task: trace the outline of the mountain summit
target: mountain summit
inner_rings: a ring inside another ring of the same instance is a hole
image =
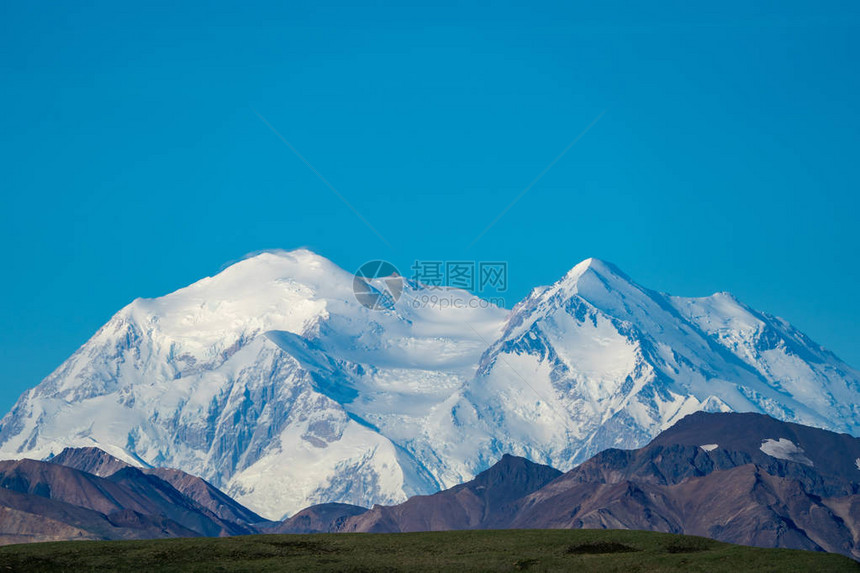
[[[676,298],[642,288],[614,266],[596,259],[584,260],[553,285],[538,288],[508,312],[459,290],[463,305],[417,305],[427,293],[424,286],[406,280],[402,295],[392,309],[370,310],[354,299],[353,275],[308,250],[263,252],[164,297],[136,300],[123,309],[42,383],[25,393],[0,423],[0,458],[48,458],[70,447],[97,447],[128,464],[140,467],[169,466],[199,475],[265,517],[277,519],[312,504],[337,502],[365,506],[397,503],[472,479],[507,452],[567,470],[607,447],[639,447],[684,416],[698,410],[766,413],[779,419],[860,435],[860,374],[782,320],[750,309],[725,293],[703,298]]]

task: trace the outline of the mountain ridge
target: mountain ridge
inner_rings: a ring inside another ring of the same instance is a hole
[[[3,493],[3,507],[14,509],[19,515],[28,514],[31,525],[22,526],[37,529],[38,516],[54,520],[58,525],[77,528],[73,536],[88,539],[112,539],[193,536],[219,536],[252,533],[254,529],[239,523],[222,519],[156,476],[147,474],[129,465],[104,478],[66,465],[26,459],[0,461],[0,489]],[[21,534],[22,525],[10,532],[4,524],[0,539]]]
[[[149,467],[139,468],[123,461],[95,447],[84,447],[82,448],[66,448],[59,454],[44,460],[50,463],[68,467],[103,478],[110,478],[123,470],[130,469],[156,478],[165,482],[182,494],[223,520],[244,525],[264,523],[265,519],[237,503],[231,498],[203,479],[176,469],[159,467],[155,468]]]

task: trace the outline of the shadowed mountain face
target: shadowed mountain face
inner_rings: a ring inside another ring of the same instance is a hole
[[[387,532],[430,531],[461,529],[482,529],[504,527],[514,517],[516,510],[515,502],[524,496],[537,490],[559,476],[561,472],[550,467],[533,463],[523,458],[505,455],[498,463],[468,482],[430,496],[416,496],[404,503],[393,507],[376,506],[367,512],[347,520],[341,528],[342,531]]]
[[[812,494],[824,496],[844,495],[852,492],[860,478],[860,439],[815,428],[780,421],[758,414],[715,414],[697,413],[686,417],[641,449],[629,450],[608,449],[596,455],[567,474],[564,481],[615,482],[626,479],[665,485],[672,485],[692,477],[697,477],[747,464],[753,464],[770,474],[800,480]]]
[[[257,531],[248,523],[261,522],[260,518],[199,478],[171,470],[160,468],[142,470],[129,465],[96,448],[65,450],[49,462],[24,459],[0,462],[0,543],[73,539],[135,539],[173,537],[239,535]],[[103,476],[64,465],[58,462],[79,465]]]
[[[248,525],[264,523],[265,519],[240,504],[202,478],[177,470],[169,468],[151,468],[142,470],[144,473],[155,476],[168,483],[183,494],[213,513],[223,520],[240,524]]]
[[[154,476],[168,483],[178,491],[214,514],[220,519],[241,524],[252,524],[266,522],[263,518],[240,504],[201,478],[178,470],[167,468],[139,468],[142,473]],[[88,447],[86,448],[66,448],[58,455],[48,460],[52,463],[70,467],[102,477],[110,477],[122,469],[134,467],[97,448]]]
[[[404,503],[396,506],[375,506],[370,509],[344,504],[331,503],[309,507],[269,531],[281,533],[344,532],[348,531],[383,532],[433,531],[503,527],[512,519],[516,501],[537,490],[562,474],[558,470],[506,454],[498,463],[468,482],[429,496],[414,496]]]
[[[335,503],[329,503],[312,506],[303,510],[272,528],[265,531],[272,533],[292,533],[296,534],[307,533],[329,533],[339,531],[347,519],[368,512],[367,508],[347,504]]]
[[[695,414],[687,417],[642,449],[632,451],[606,450],[547,486],[519,501],[517,515],[507,526],[518,528],[614,528],[643,529],[699,535],[730,542],[770,547],[783,547],[838,552],[860,559],[860,438],[777,421],[758,414]]]
[[[82,447],[78,448],[66,448],[59,454],[47,460],[53,463],[73,468],[101,477],[107,477],[126,467],[131,467],[129,464],[95,447]]]
[[[147,516],[129,511],[113,513],[109,515],[50,498],[0,488],[0,545],[46,541],[124,539],[142,539],[195,536],[200,535],[172,521],[158,516]]]

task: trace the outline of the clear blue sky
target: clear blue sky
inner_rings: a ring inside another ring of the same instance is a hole
[[[854,365],[860,366],[856,329],[860,323],[858,214],[860,210],[860,3],[815,2],[600,3],[434,3],[412,8],[396,4],[186,3],[179,9],[160,3],[52,3],[35,1],[0,3],[0,239],[3,245],[3,279],[0,283],[0,410],[54,369],[115,312],[136,297],[162,295],[210,274],[252,250],[307,246],[352,271],[368,259],[385,258],[406,269],[417,259],[508,260],[513,304],[533,286],[553,282],[581,259],[593,256],[613,261],[644,286],[695,297],[727,289],[757,308],[783,316]],[[387,246],[300,161],[253,112],[256,108],[393,246]],[[472,241],[604,109],[602,119],[473,246]]]

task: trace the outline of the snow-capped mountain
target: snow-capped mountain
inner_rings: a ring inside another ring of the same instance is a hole
[[[672,297],[641,288],[612,266],[593,259],[582,262],[554,285],[538,289],[508,312],[462,291],[447,292],[462,304],[425,305],[425,287],[407,281],[400,299],[392,309],[371,310],[355,301],[352,274],[307,250],[263,253],[234,264],[217,275],[158,299],[138,299],[123,309],[41,384],[24,394],[0,423],[0,459],[28,457],[44,459],[68,447],[97,446],[127,462],[142,466],[171,466],[202,476],[266,518],[280,518],[314,503],[390,504],[469,480],[508,452],[566,470],[605,447],[640,447],[683,415],[697,410],[765,412],[778,418],[860,435],[860,374],[779,319],[752,311],[725,293],[699,299]]]
[[[551,287],[539,288],[514,308],[501,335],[483,356],[477,374],[466,385],[455,416],[464,424],[478,425],[485,429],[479,459],[492,460],[507,452],[566,470],[606,448],[637,448],[688,414],[698,411],[765,413],[779,419],[860,435],[860,375],[781,319],[756,312],[725,292],[702,298],[673,297],[642,288],[611,264],[588,258]]]
[[[138,299],[117,313],[95,336],[38,386],[24,394],[0,425],[0,458],[20,457],[45,458],[70,446],[98,446],[124,461],[145,465],[175,467],[202,476],[267,517],[280,517],[317,501],[344,500],[359,504],[392,503],[462,480],[463,473],[451,472],[449,462],[432,459],[433,440],[448,428],[436,428],[436,411],[473,375],[486,340],[497,336],[507,311],[489,305],[467,304],[475,297],[459,291],[466,308],[458,310],[410,305],[422,287],[407,284],[397,312],[372,311],[354,300],[353,275],[309,251],[264,253],[233,265],[217,275],[155,300]],[[475,330],[460,327],[466,316]]]

